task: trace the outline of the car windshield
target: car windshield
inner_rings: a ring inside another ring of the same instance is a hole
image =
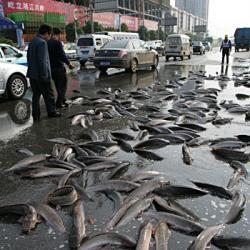
[[[195,41],[194,43],[193,41],[193,45],[196,46],[200,46],[200,42]]]
[[[129,41],[127,40],[122,40],[116,41],[118,40],[113,40],[111,41],[110,41],[101,48],[105,48],[103,49],[112,48],[116,48],[114,49],[121,48],[126,48]]]
[[[181,40],[180,37],[170,37],[168,38],[167,39],[167,44],[180,45],[181,44]]]
[[[80,46],[93,46],[94,45],[93,40],[93,38],[80,38],[78,41],[77,45]]]

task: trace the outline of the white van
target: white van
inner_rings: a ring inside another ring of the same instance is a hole
[[[178,56],[181,60],[183,60],[185,56],[189,58],[187,59],[191,59],[193,52],[191,40],[189,36],[181,34],[172,34],[168,36],[166,41],[165,50],[166,61],[167,61],[172,57],[173,57],[175,61]]]
[[[105,44],[111,40],[113,40],[114,39],[110,36],[98,34],[88,34],[79,37],[76,42],[76,49],[77,57],[80,61],[81,65],[86,65],[84,64],[88,61],[92,61],[95,55],[96,50],[98,50]]]
[[[114,40],[131,39],[139,39],[139,35],[138,33],[128,32],[117,32],[107,31],[103,31],[101,32],[96,32],[96,34],[101,34],[111,36]]]

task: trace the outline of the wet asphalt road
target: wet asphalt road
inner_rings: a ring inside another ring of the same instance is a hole
[[[64,117],[57,119],[47,119],[44,111],[41,122],[33,124],[30,105],[31,95],[29,90],[24,99],[17,101],[0,100],[0,164],[1,168],[0,177],[0,205],[21,203],[32,201],[43,201],[48,193],[56,187],[57,178],[47,178],[35,180],[21,179],[18,175],[2,172],[23,157],[15,152],[16,148],[27,147],[35,153],[50,153],[54,145],[45,140],[48,138],[63,137],[77,141],[83,129],[79,127],[72,127],[67,117],[82,110],[81,106],[73,106],[63,111]],[[95,96],[96,90],[103,88],[119,88],[129,91],[142,87],[151,86],[155,81],[162,82],[182,76],[188,76],[190,70],[196,72],[200,70],[206,70],[208,74],[216,75],[222,73],[231,77],[233,73],[249,71],[250,61],[249,53],[239,53],[231,56],[229,66],[222,68],[220,64],[220,55],[217,49],[202,56],[196,55],[190,60],[165,63],[164,57],[160,60],[157,70],[147,70],[132,74],[110,69],[107,75],[102,75],[91,66],[86,70],[70,72],[69,79],[68,97],[76,96],[75,89],[87,96]],[[120,159],[124,159],[137,163],[141,168],[166,172],[168,180],[177,184],[188,184],[190,179],[225,186],[233,172],[226,163],[218,160],[211,154],[207,145],[192,149],[192,155],[195,163],[191,166],[185,165],[182,160],[181,145],[166,147],[156,152],[165,157],[162,162],[151,162],[143,159],[134,154],[119,152],[116,156]],[[61,215],[67,229],[67,233],[60,235],[50,230],[48,226],[42,223],[28,236],[21,234],[21,226],[16,222],[18,218],[8,217],[0,218],[0,249],[68,249],[68,233],[71,227],[71,208],[64,208],[58,212]],[[201,218],[201,222],[205,225],[216,225],[224,217],[230,206],[228,201],[208,195],[200,198],[182,200],[181,203],[191,209]],[[113,204],[103,196],[97,195],[95,202],[85,204],[87,217],[95,220],[94,225],[87,225],[87,234],[100,231],[107,221]],[[203,137],[213,138],[230,136],[238,134],[249,134],[249,123],[245,122],[243,115],[235,115],[232,124],[217,127],[206,123],[207,131],[201,133]],[[236,100],[235,93],[250,93],[249,89],[234,86],[233,81],[204,81],[204,88],[213,87],[221,89],[218,100],[233,100],[241,104],[247,104],[248,102]],[[250,228],[249,220],[250,210],[248,203],[244,215],[239,222],[226,228],[225,235],[244,236],[249,236]],[[125,129],[126,119],[125,117],[95,123],[93,127],[101,137],[108,131]],[[186,249],[193,238],[173,232],[169,242],[169,249],[180,250]],[[127,226],[120,230],[134,237],[137,232],[138,222],[134,221]],[[249,188],[247,184],[241,183],[238,187],[249,197]],[[161,109],[165,111],[171,107],[171,101]],[[222,112],[222,117],[233,117],[227,114]],[[245,164],[250,171],[250,163]],[[134,166],[132,171],[140,167]]]

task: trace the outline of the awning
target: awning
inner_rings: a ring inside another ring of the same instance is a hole
[[[24,29],[23,23],[16,23],[13,21],[9,19],[4,17],[0,17],[0,30],[11,29]]]

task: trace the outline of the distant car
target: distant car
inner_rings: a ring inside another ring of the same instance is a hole
[[[199,53],[201,55],[205,54],[205,48],[201,41],[194,41],[193,44],[193,52],[195,53]]]
[[[152,41],[148,41],[146,42],[149,47],[157,51],[159,53],[157,54],[165,55],[165,47],[162,41],[163,40],[150,40]]]
[[[132,39],[128,40],[124,39],[122,40],[112,40],[103,46],[100,50],[96,51],[94,60],[94,64],[101,72],[106,72],[108,68],[124,68],[132,72],[136,72],[140,66],[148,66],[157,67],[159,60],[158,53],[154,50],[149,48],[149,47],[144,41],[137,39]]]
[[[10,63],[1,63],[0,61],[0,95],[2,95],[6,94],[9,98],[14,99],[20,99],[24,96],[26,91],[29,86],[29,82],[27,78],[26,77],[27,67],[25,66],[12,64]]]
[[[206,51],[211,51],[212,49],[211,43],[206,41],[204,42],[203,43],[203,44],[205,48]]]
[[[74,43],[67,43],[65,44],[64,45],[64,50],[69,60],[76,60],[77,58],[76,48],[76,44]]]
[[[2,44],[4,43],[0,44],[0,62],[5,62],[18,64],[27,66],[27,53],[26,51],[22,51],[8,44]]]

